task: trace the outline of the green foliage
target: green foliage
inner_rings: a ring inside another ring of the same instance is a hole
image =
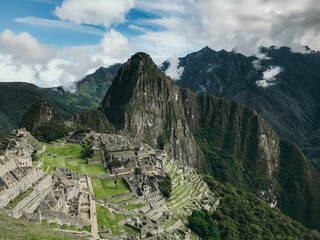
[[[10,122],[4,115],[0,113],[0,139],[4,137],[8,134],[15,128],[13,124],[11,123]]]
[[[33,151],[31,155],[32,161],[39,161],[39,156],[37,155],[37,151],[35,151],[37,150]]]
[[[62,121],[61,121],[54,120],[50,121],[41,125],[41,126],[37,128],[34,134],[34,135],[39,141],[46,142],[50,142],[55,141],[58,139],[65,137],[70,130],[70,128],[66,126],[64,122]]]
[[[244,191],[238,190],[230,184],[225,185],[215,180],[210,176],[203,177],[208,184],[209,188],[215,192],[217,198],[219,198],[219,205],[215,211],[211,215],[212,220],[211,223],[220,233],[220,238],[226,240],[232,240],[236,239],[243,240],[254,240],[259,239],[263,240],[286,239],[320,239],[320,235],[318,233],[310,231],[301,224],[293,220],[284,214],[277,208],[271,208],[266,202],[255,195]]]
[[[161,150],[163,150],[165,146],[168,142],[168,140],[166,134],[163,133],[159,135],[157,141],[157,148]]]
[[[84,141],[82,145],[83,149],[81,152],[82,152],[83,158],[92,158],[92,157],[94,154],[94,150],[92,149],[93,145],[92,141],[91,141],[87,139],[87,140]]]
[[[70,129],[65,123],[61,116],[53,110],[46,100],[41,99],[29,107],[22,116],[21,121],[20,127],[25,127],[33,135],[40,141],[45,142],[49,142],[57,140],[57,139],[65,137]]]
[[[233,153],[234,144],[233,141],[227,140],[229,135],[234,135],[234,129],[228,130],[224,130],[212,127],[213,128],[206,128],[200,129],[194,133],[195,139],[198,145],[203,152],[206,160],[210,163],[213,176],[219,181],[232,183],[235,186],[240,189],[252,190],[259,189],[266,189],[270,183],[269,181],[256,173],[255,163],[256,161],[257,153],[256,149],[258,145],[257,140],[252,141],[258,137],[250,135],[256,135],[256,131],[252,132],[247,129],[245,134],[243,132],[243,138],[249,138],[248,144],[247,148],[241,149]],[[254,126],[243,126],[243,128],[251,128]],[[246,171],[243,171],[244,167]]]
[[[319,187],[320,178],[319,173],[306,158],[298,147],[292,143],[283,139],[280,139],[280,148],[281,152],[280,157],[280,170],[277,179],[282,186],[281,193],[278,205],[283,212],[291,217],[300,221],[306,226],[310,228],[316,228],[320,230],[319,222],[320,220],[320,208],[319,210],[320,201],[319,197],[320,193],[320,185]]]
[[[318,146],[311,146],[309,147],[303,147],[302,150],[307,157],[312,163],[315,168],[320,172],[320,147]]]
[[[115,130],[114,126],[110,124],[103,112],[98,109],[90,109],[86,111],[80,116],[81,124],[85,128],[89,128],[97,132],[104,133],[113,133],[116,131]]]
[[[187,227],[189,228],[198,235],[201,239],[206,240],[218,240],[220,239],[219,234],[219,232],[215,225],[215,224],[210,214],[205,210],[193,210],[192,215],[188,218],[188,222]]]
[[[170,198],[172,190],[172,180],[169,174],[167,174],[163,180],[158,182],[159,189],[163,196],[167,198]]]
[[[113,160],[107,165],[111,168],[118,168],[122,166],[122,165],[121,161],[117,160]]]
[[[75,135],[82,133],[89,133],[90,131],[90,129],[89,128],[81,127],[79,128],[72,134]]]

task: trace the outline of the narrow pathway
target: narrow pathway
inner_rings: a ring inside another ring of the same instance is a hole
[[[95,239],[100,239],[98,233],[97,215],[96,212],[96,204],[92,197],[94,194],[93,188],[92,186],[91,179],[92,178],[88,177],[87,178],[90,194],[89,196],[90,200],[90,216],[92,223],[91,229],[91,233],[95,236]]]

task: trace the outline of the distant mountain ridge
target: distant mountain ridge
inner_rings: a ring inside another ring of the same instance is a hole
[[[178,86],[188,88],[197,93],[205,93],[239,102],[252,109],[255,109],[272,127],[279,135],[295,142],[300,145],[309,144],[311,135],[315,132],[320,129],[320,124],[319,120],[320,114],[320,52],[310,52],[310,54],[292,53],[288,47],[274,48],[276,47],[265,48],[261,48],[261,53],[265,55],[261,60],[256,57],[247,57],[241,54],[233,52],[228,52],[224,50],[215,51],[207,47],[199,51],[189,54],[185,57],[179,58],[180,62],[179,66],[184,68],[180,80],[175,82]],[[258,87],[256,82],[263,79],[263,73],[267,70],[277,66],[281,68],[280,73],[275,76],[275,84],[266,88]],[[169,66],[169,62],[164,62],[162,69],[164,72]],[[255,67],[253,62],[260,64]]]
[[[95,71],[95,72],[84,77],[81,81],[77,83],[77,91],[73,93],[66,91],[61,87],[53,88],[40,88],[30,83],[14,82],[0,82],[0,137],[3,137],[13,129],[18,127],[23,113],[33,104],[40,99],[46,99],[57,112],[61,114],[62,117],[69,118],[75,113],[82,113],[88,109],[98,107],[113,79],[121,65],[122,64],[116,64],[106,68],[101,67]]]

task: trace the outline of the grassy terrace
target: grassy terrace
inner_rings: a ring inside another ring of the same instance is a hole
[[[144,207],[145,205],[141,203],[137,204],[134,204],[125,206],[124,208],[128,210],[138,209]]]
[[[91,232],[91,226],[86,226],[80,229],[79,229],[74,226],[67,226],[66,224],[62,225],[60,225],[57,223],[49,223],[46,221],[42,221],[42,225],[48,227],[58,229],[66,230],[77,231],[81,231],[79,232],[84,231]]]
[[[118,222],[127,218],[123,215],[111,212],[108,208],[105,208],[100,205],[96,205],[97,214],[97,218],[99,229],[99,231],[107,230],[111,230],[112,234],[115,235],[122,234],[120,233],[126,232],[134,236],[138,236],[140,234],[131,228],[126,226],[122,226],[118,224]],[[104,230],[103,226],[107,227]]]
[[[96,178],[93,178],[91,179],[92,183],[94,192],[97,199],[106,199],[111,196],[117,195],[130,192],[130,190],[123,179],[118,179],[117,182],[117,189],[114,183],[115,180],[108,180]]]
[[[21,194],[17,197],[11,202],[6,206],[6,209],[12,209],[16,207],[18,203],[22,201],[25,198],[30,195],[33,191],[33,189],[28,189],[27,191]]]
[[[79,236],[75,236],[71,233],[61,232],[55,231],[47,227],[31,221],[28,221],[22,218],[18,219],[4,215],[0,214],[0,240],[20,240],[24,239],[25,240],[44,240],[42,239],[51,240],[55,240],[82,239],[86,239]]]
[[[118,224],[118,220],[119,221],[116,216],[113,215],[108,209],[101,206],[97,204],[96,207],[97,215],[97,219],[99,228],[99,232],[100,231],[104,230],[102,226],[106,225],[106,229],[111,230],[114,235],[120,234],[121,232],[122,227]],[[118,217],[119,219],[119,216]]]
[[[67,144],[61,147],[55,147],[49,143],[46,148],[46,152],[56,154],[56,157],[53,157],[47,154],[44,155],[44,163],[42,166],[43,170],[46,171],[49,165],[50,167],[49,173],[50,172],[54,174],[55,170],[54,166],[64,167],[80,173],[80,174],[92,176],[93,175],[103,175],[107,174],[107,173],[103,166],[88,167],[87,160],[83,159],[81,151],[84,149],[80,145],[76,144]],[[75,159],[64,159],[67,157],[78,157]],[[40,154],[39,158],[42,159],[42,154]]]

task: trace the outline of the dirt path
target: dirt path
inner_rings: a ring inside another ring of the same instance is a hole
[[[96,214],[96,204],[92,197],[94,194],[92,185],[90,176],[89,178],[88,176],[87,178],[90,194],[90,217],[92,221],[91,232],[95,237],[95,239],[100,239],[98,233],[97,215]]]

